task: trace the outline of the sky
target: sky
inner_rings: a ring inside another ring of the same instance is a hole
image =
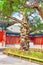
[[[14,14],[13,12],[12,17],[16,17],[17,19],[22,20],[23,16],[17,12],[15,13]]]

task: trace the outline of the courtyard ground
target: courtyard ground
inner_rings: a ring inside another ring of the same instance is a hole
[[[0,51],[0,65],[41,65],[33,62],[32,62],[22,59],[15,57],[8,56],[4,54]],[[42,65],[43,65],[43,64],[42,63]]]

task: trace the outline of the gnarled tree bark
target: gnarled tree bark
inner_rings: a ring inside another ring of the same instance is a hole
[[[20,36],[21,34],[21,48],[24,50],[29,50],[29,40],[28,36],[30,32],[29,25],[28,23],[26,13],[25,15],[24,13],[23,18],[20,31],[21,31]]]

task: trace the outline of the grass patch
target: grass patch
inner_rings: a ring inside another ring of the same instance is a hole
[[[15,55],[16,56],[23,57],[23,58],[35,60],[39,62],[43,62],[43,53],[39,52],[33,52],[27,53],[27,52],[15,49],[6,49],[4,52],[5,54],[9,54],[10,56],[10,54],[14,56]]]

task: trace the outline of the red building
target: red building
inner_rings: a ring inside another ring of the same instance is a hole
[[[6,45],[12,44],[10,45],[16,44],[20,44],[20,34],[18,33],[5,33],[5,31],[3,30],[1,31],[0,32],[0,44],[2,44],[2,47]],[[35,44],[33,45],[43,45],[43,34],[37,34],[39,35],[31,34],[33,35],[29,35],[29,39]]]
[[[14,43],[19,44],[20,44],[20,34],[18,33],[7,33],[6,36],[6,44],[16,44]],[[43,34],[34,35],[33,33],[33,35],[29,35],[29,39],[35,44],[33,45],[43,45]]]

